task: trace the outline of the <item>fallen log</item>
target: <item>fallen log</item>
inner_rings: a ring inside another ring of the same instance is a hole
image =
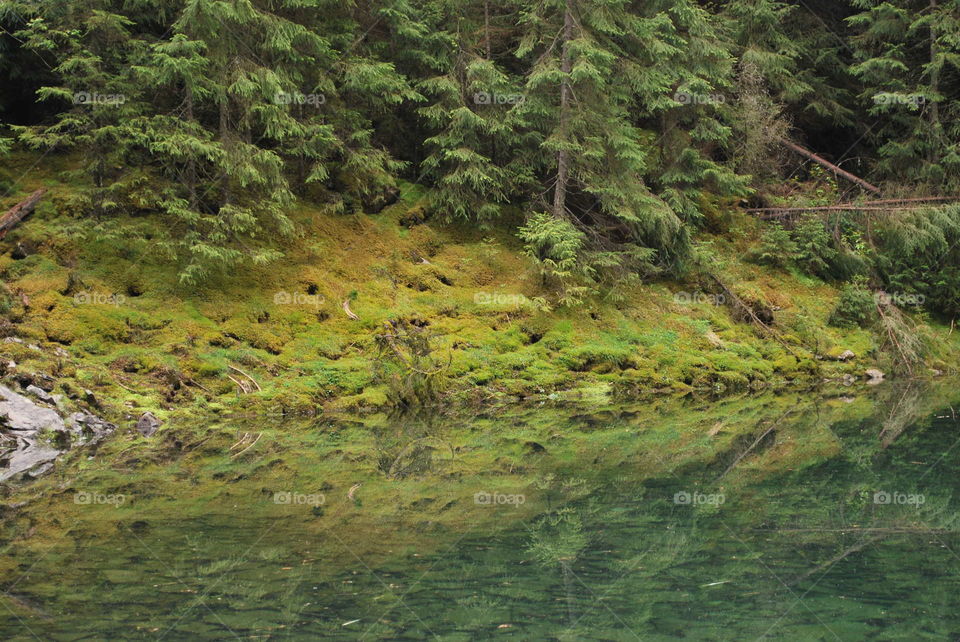
[[[805,207],[786,205],[779,207],[753,207],[743,210],[752,214],[761,214],[769,212],[781,214],[789,214],[799,212],[838,212],[845,211],[868,212],[884,212],[888,211],[922,209],[926,207],[935,207],[931,205],[924,205],[924,203],[947,203],[953,201],[960,201],[960,196],[928,196],[921,198],[892,198],[880,201],[863,201],[859,203],[838,203],[834,205],[812,205]]]
[[[4,238],[7,232],[12,229],[32,213],[34,209],[46,190],[41,188],[32,193],[28,198],[16,205],[5,213],[0,219],[0,239]]]
[[[781,144],[798,154],[824,167],[836,175],[841,177],[858,185],[864,189],[873,193],[880,194],[881,190],[877,187],[829,162],[816,154],[792,142],[785,139],[780,139]]]
[[[748,208],[743,211],[750,213],[764,214],[768,213],[777,216],[797,213],[827,211],[892,211],[918,209],[933,206],[923,204],[934,203],[943,203],[960,201],[960,196],[938,196],[936,197],[921,197],[864,201],[856,203],[842,203],[824,206],[775,206],[756,208]]]

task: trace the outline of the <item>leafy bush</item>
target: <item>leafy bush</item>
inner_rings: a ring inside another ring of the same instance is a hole
[[[861,327],[871,322],[875,315],[875,301],[870,292],[859,283],[845,285],[836,305],[827,322],[832,326],[844,328]]]
[[[797,245],[793,240],[789,231],[785,230],[780,223],[774,222],[763,232],[759,246],[749,256],[750,260],[762,265],[785,268],[797,252]]]
[[[838,253],[833,245],[833,241],[822,220],[815,215],[810,215],[803,218],[793,232],[793,238],[796,244],[795,260],[798,266],[806,273],[823,278],[831,277],[831,269],[837,257]]]
[[[558,219],[547,213],[536,213],[518,230],[518,235],[524,242],[524,252],[536,262],[544,285],[554,282],[561,287],[560,301],[561,305],[571,305],[580,303],[590,292],[590,288],[582,284],[585,280],[592,281],[597,271],[586,261],[585,251],[586,239],[584,234],[568,221]]]

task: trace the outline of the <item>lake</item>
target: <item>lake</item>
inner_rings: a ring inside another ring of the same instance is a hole
[[[365,417],[314,420],[234,419],[167,427],[152,441],[121,435],[94,455],[80,454],[34,485],[5,492],[0,637],[7,640],[421,639],[626,640],[960,640],[960,541],[958,537],[960,442],[960,392],[950,383],[935,387],[885,384],[872,392],[746,396],[734,399],[611,404],[562,404],[488,410],[471,416]]]

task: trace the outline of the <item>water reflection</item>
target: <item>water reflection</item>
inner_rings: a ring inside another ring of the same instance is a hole
[[[374,419],[342,426],[277,429],[268,454],[229,459],[236,428],[224,435],[224,456],[202,455],[169,467],[114,474],[110,482],[133,497],[125,506],[72,511],[69,496],[48,500],[57,516],[8,509],[3,513],[4,571],[0,633],[5,639],[158,638],[424,639],[468,640],[510,635],[523,639],[617,640],[626,639],[955,639],[960,636],[957,477],[960,433],[948,392],[913,386],[881,389],[875,398],[757,397],[707,404],[601,408],[590,412],[545,408],[452,421],[434,417]],[[271,502],[277,489],[308,491],[322,487],[328,499],[321,509]],[[521,503],[477,500],[478,493],[525,498]],[[64,478],[37,488],[52,496],[71,482]],[[229,466],[230,482],[207,483]]]

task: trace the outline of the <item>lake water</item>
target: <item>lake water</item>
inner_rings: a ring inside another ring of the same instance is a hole
[[[321,422],[219,421],[199,430],[174,427],[157,443],[119,440],[110,450],[62,464],[53,476],[7,497],[31,503],[3,512],[0,638],[7,640],[421,639],[624,640],[960,640],[960,503],[960,419],[948,385],[933,391],[910,387],[883,387],[870,397],[769,396],[697,403],[660,402],[599,408],[549,407],[503,410],[469,418],[379,418]]]

